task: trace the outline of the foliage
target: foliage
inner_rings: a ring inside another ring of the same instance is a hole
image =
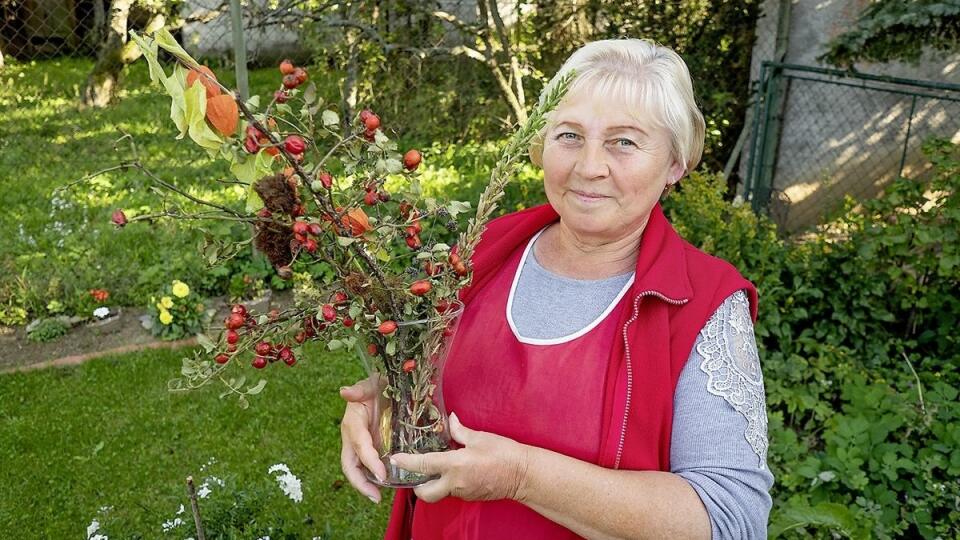
[[[168,284],[160,291],[150,297],[150,302],[147,306],[147,311],[151,321],[151,333],[165,340],[175,340],[195,335],[203,331],[205,326],[211,318],[213,310],[208,310],[204,303],[203,298],[182,281],[175,280]]]
[[[760,312],[756,329],[768,399],[770,444],[769,460],[776,479],[771,535],[828,538],[831,530],[854,538],[955,537],[960,531],[960,482],[960,406],[957,399],[959,351],[954,330],[959,314],[960,249],[956,238],[960,227],[960,152],[947,141],[930,141],[924,148],[934,167],[926,180],[899,179],[888,187],[883,197],[848,212],[802,242],[781,240],[769,219],[754,216],[747,206],[723,203],[724,181],[695,174],[667,204],[667,211],[679,231],[695,244],[735,264],[759,288]]]
[[[886,62],[897,60],[917,62],[925,48],[941,51],[957,51],[960,47],[960,0],[872,0],[858,17],[855,26],[834,38],[827,44],[827,51],[817,59],[846,68],[858,62]]]
[[[0,475],[5,495],[0,500],[0,528],[11,531],[30,531],[18,536],[40,538],[88,538],[83,533],[94,517],[100,520],[102,533],[110,538],[196,538],[184,484],[185,477],[193,475],[198,489],[209,480],[210,496],[200,500],[201,515],[208,531],[206,538],[260,538],[270,526],[298,538],[326,537],[359,540],[382,536],[389,513],[392,490],[384,491],[383,501],[377,506],[344,482],[339,463],[340,445],[339,421],[345,407],[337,389],[364,376],[352,354],[330,354],[317,344],[307,345],[301,369],[277,371],[270,379],[286,391],[273,393],[270,400],[239,415],[233,402],[169,393],[161,382],[179,365],[185,349],[150,349],[92,360],[79,366],[0,375],[0,430],[0,457],[4,462]],[[297,503],[285,497],[269,468],[283,462],[302,482],[303,501]],[[162,524],[180,517],[184,524],[164,535]],[[244,525],[251,534],[229,534]],[[223,479],[224,487],[207,477]],[[186,507],[183,514],[175,514],[183,503]]]
[[[66,334],[69,330],[69,325],[57,317],[49,317],[40,320],[28,334],[29,339],[36,342],[44,342],[53,340]]]

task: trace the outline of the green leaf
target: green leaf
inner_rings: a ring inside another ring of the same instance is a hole
[[[435,251],[448,251],[451,249],[450,246],[444,243],[438,243],[433,246],[432,250]]]
[[[165,27],[160,27],[153,35],[157,44],[158,45],[172,54],[191,68],[195,68],[199,66],[198,62],[189,55],[179,44],[173,36]]]
[[[353,243],[357,241],[357,238],[346,237],[338,236],[337,239],[338,245],[342,247],[346,247]]]
[[[259,109],[260,101],[260,95],[254,95],[247,100],[246,105],[251,111],[255,111]]]
[[[339,117],[337,113],[333,111],[329,110],[324,110],[321,115],[322,124],[326,127],[333,127],[339,125]]]
[[[344,347],[344,343],[341,340],[335,339],[328,341],[327,346],[328,350],[333,351],[340,349]]]
[[[448,204],[447,209],[451,217],[455,218],[461,213],[468,212],[471,208],[471,202],[456,201],[452,201]]]
[[[396,342],[393,340],[389,340],[386,345],[385,347],[385,351],[387,355],[391,355],[395,354],[396,350]]]
[[[246,390],[246,394],[251,395],[255,395],[260,393],[267,383],[266,379],[260,379],[258,383],[254,386]]]
[[[189,136],[200,146],[209,150],[218,151],[224,141],[207,125],[205,116],[206,102],[206,91],[202,84],[195,83],[192,87],[184,91],[185,113]]]
[[[198,343],[204,349],[207,354],[214,350],[216,346],[209,337],[202,333],[198,333],[196,336]]]
[[[316,99],[316,85],[314,82],[310,82],[304,92],[303,96],[304,104],[307,106],[311,105]]]
[[[391,174],[397,174],[403,171],[403,164],[399,160],[395,159],[387,159],[385,164],[387,172]]]

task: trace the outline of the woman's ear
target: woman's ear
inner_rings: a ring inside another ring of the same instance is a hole
[[[685,164],[678,161],[674,160],[672,165],[671,165],[668,177],[668,185],[674,184],[677,182],[686,174],[687,170]]]

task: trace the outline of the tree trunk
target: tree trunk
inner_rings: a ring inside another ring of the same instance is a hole
[[[120,75],[124,66],[123,53],[124,46],[127,41],[127,23],[130,10],[133,0],[113,0],[110,7],[109,25],[103,35],[96,63],[89,77],[83,93],[82,102],[84,106],[97,107],[106,107],[114,99],[118,86]]]

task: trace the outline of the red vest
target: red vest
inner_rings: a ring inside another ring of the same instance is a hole
[[[698,334],[709,318],[729,295],[738,290],[747,289],[753,320],[757,312],[756,289],[728,263],[699,251],[679,237],[667,220],[659,204],[652,210],[639,247],[635,278],[627,297],[630,308],[621,310],[618,324],[622,338],[614,341],[607,367],[605,388],[602,397],[601,438],[598,465],[613,469],[670,471],[669,462],[674,389]],[[560,218],[554,209],[547,204],[500,217],[489,224],[472,258],[473,282],[461,291],[460,298],[467,304],[492,279],[503,264],[538,231]],[[410,540],[414,500],[412,489],[398,489],[384,540]]]

